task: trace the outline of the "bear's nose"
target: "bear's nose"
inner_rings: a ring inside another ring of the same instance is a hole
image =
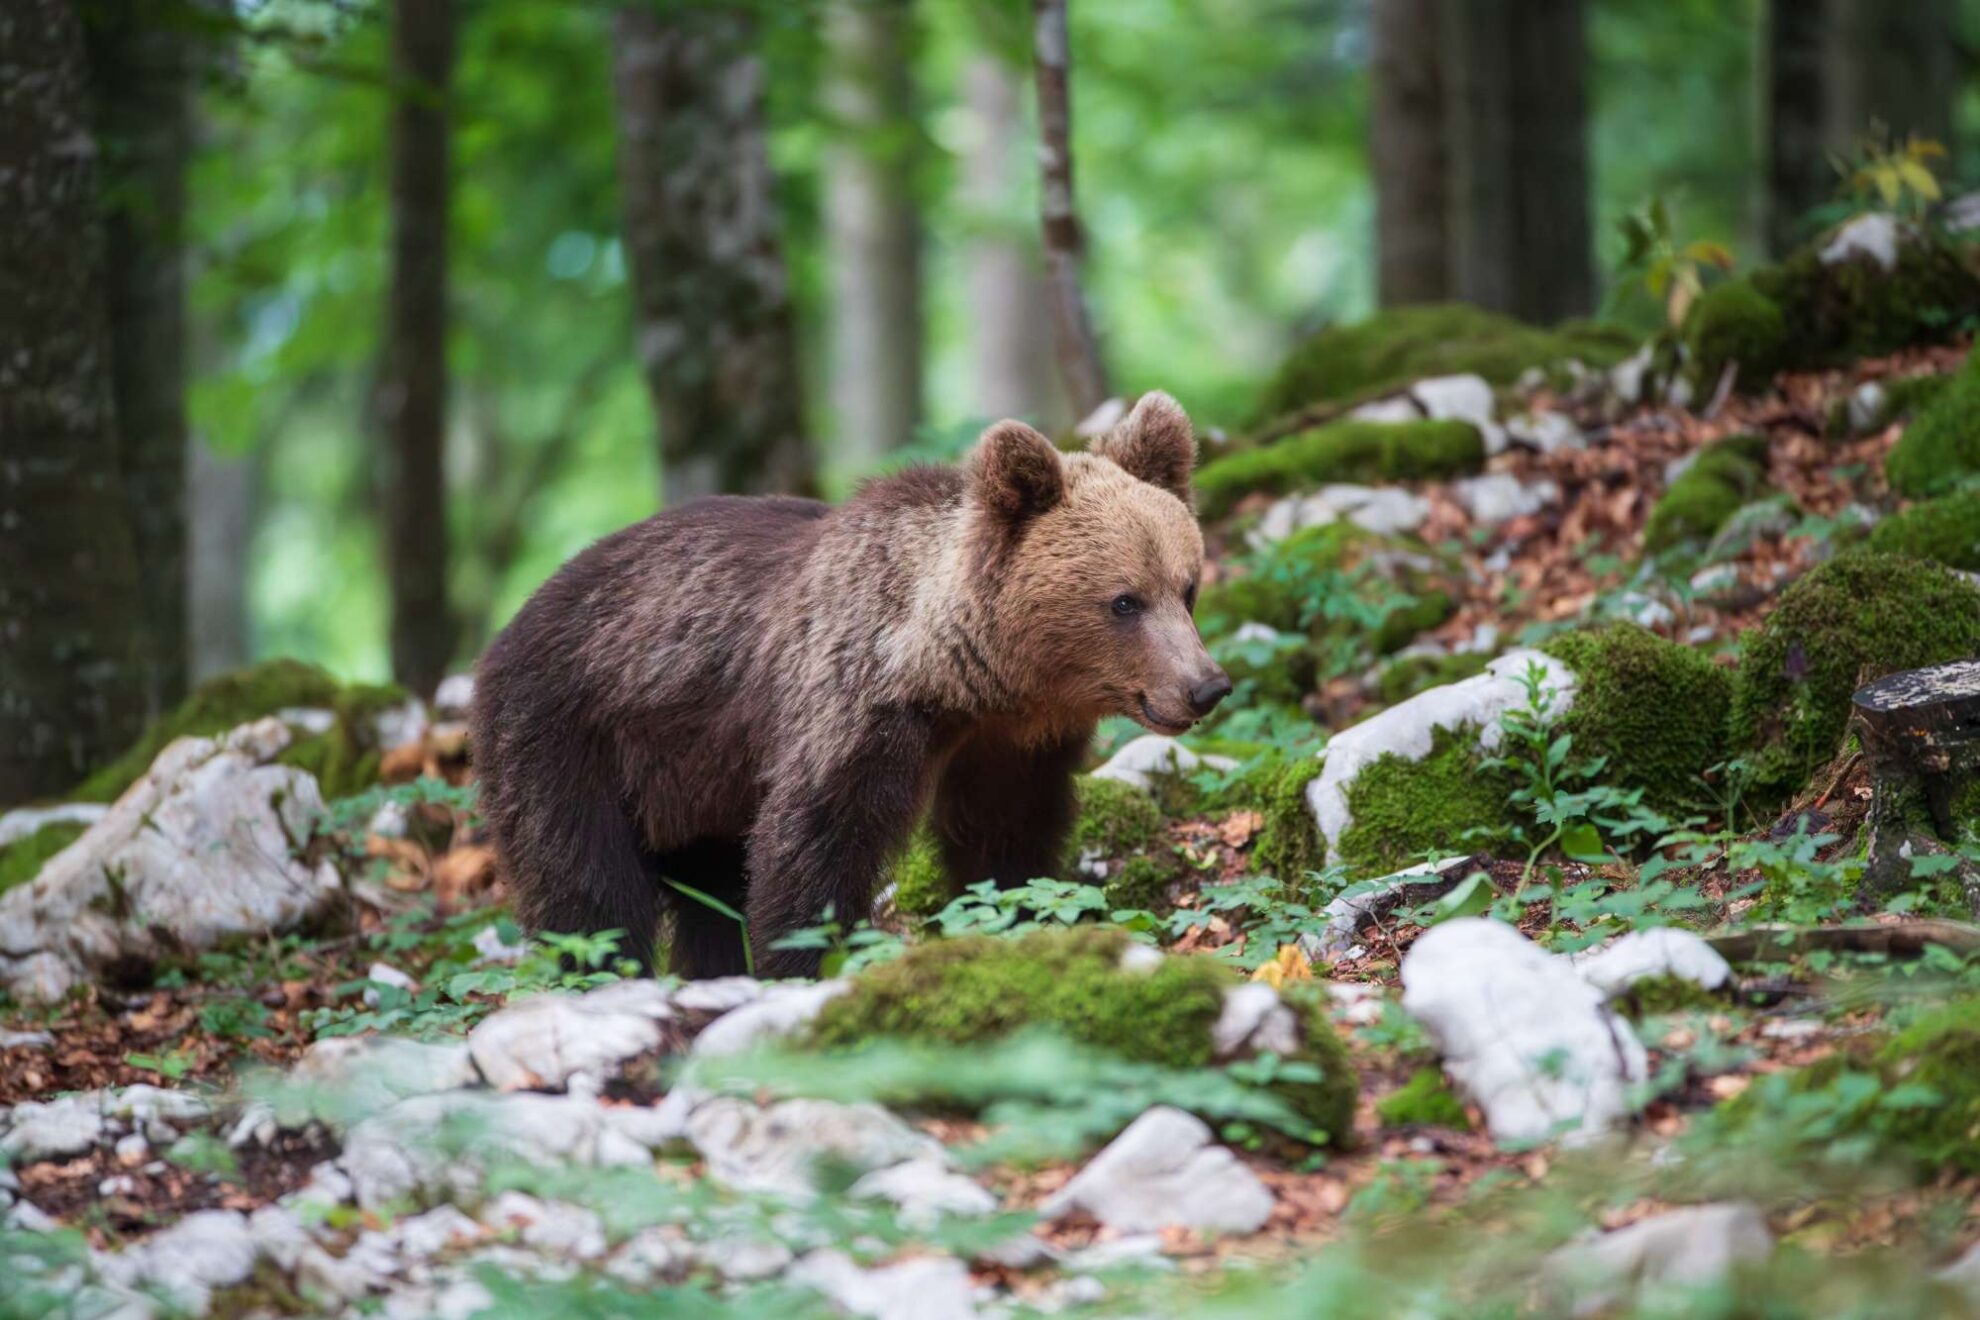
[[[1233,688],[1232,682],[1223,671],[1217,670],[1210,676],[1197,682],[1188,693],[1189,704],[1198,716],[1207,715]]]

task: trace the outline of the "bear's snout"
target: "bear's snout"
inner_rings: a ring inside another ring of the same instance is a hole
[[[1207,716],[1233,689],[1233,684],[1227,674],[1220,668],[1213,668],[1209,674],[1195,682],[1188,691],[1188,703],[1198,717]]]

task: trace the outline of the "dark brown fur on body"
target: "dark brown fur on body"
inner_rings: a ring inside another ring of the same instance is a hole
[[[865,918],[885,862],[927,810],[953,877],[1013,884],[1055,872],[1072,812],[1072,777],[1100,715],[1118,712],[1167,733],[1183,728],[1229,690],[1189,620],[1203,545],[1186,505],[1194,445],[1187,419],[1168,396],[1149,395],[1093,455],[1061,455],[1031,428],[1007,421],[991,429],[962,469],[920,469],[871,483],[839,509],[806,500],[715,497],[665,512],[594,544],[545,584],[490,647],[479,668],[473,733],[482,804],[524,925],[533,930],[629,932],[622,946],[648,966],[662,911],[673,913],[673,969],[691,977],[743,971],[742,941],[734,922],[664,883],[699,889],[745,911],[759,974],[815,975],[819,954],[772,947],[783,934],[818,922],[828,907],[843,928]]]

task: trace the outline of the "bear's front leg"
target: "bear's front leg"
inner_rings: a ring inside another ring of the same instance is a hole
[[[1073,775],[1088,749],[1091,731],[1039,746],[1020,746],[994,730],[971,737],[948,759],[936,790],[932,821],[948,877],[960,888],[991,878],[1001,888],[1013,888],[1035,879],[1059,877],[1075,808]]]
[[[827,908],[841,932],[868,918],[883,866],[910,833],[928,793],[936,724],[928,714],[912,709],[890,708],[862,713],[855,727],[799,742],[772,767],[767,794],[750,836],[748,852],[749,894],[745,912],[755,969],[763,977],[816,977],[823,957],[820,951],[774,947],[786,934],[824,922]]]

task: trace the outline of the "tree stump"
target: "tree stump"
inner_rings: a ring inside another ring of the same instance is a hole
[[[1853,724],[1861,740],[1872,781],[1868,859],[1858,896],[1868,907],[1915,886],[1924,876],[1914,864],[1923,857],[1955,858],[1938,872],[1963,886],[1970,906],[1980,913],[1980,868],[1956,851],[1980,836],[1980,658],[1900,672],[1866,685],[1854,694]]]

